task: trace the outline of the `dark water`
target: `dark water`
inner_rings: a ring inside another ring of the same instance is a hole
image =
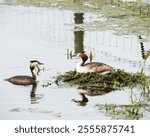
[[[130,104],[130,99],[129,101],[130,90],[126,89],[119,91],[112,92],[102,96],[87,96],[88,102],[82,102],[78,104],[70,100],[75,99],[80,99],[79,93],[84,92],[78,90],[74,87],[60,87],[53,83],[54,77],[67,71],[74,70],[77,60],[73,59],[67,59],[67,49],[73,52],[77,53],[84,50],[88,53],[92,52],[94,56],[93,60],[107,63],[117,68],[123,69],[129,72],[136,72],[143,68],[148,75],[150,74],[149,69],[149,65],[150,61],[148,57],[148,52],[150,48],[149,42],[144,42],[142,46],[137,36],[130,35],[126,36],[115,36],[111,30],[103,31],[90,31],[79,28],[82,23],[88,23],[97,19],[96,15],[84,13],[75,13],[71,11],[65,11],[54,9],[29,7],[17,6],[0,5],[0,64],[0,80],[1,84],[0,89],[0,119],[111,119],[111,117],[106,116],[94,107],[98,103],[103,104],[107,103],[124,104]],[[40,82],[37,87],[27,86],[19,86],[13,85],[3,80],[4,79],[19,74],[30,75],[29,67],[29,61],[35,59],[36,59],[44,63],[44,71],[41,72],[40,78]],[[150,119],[150,112],[144,109],[144,115],[141,119]],[[142,91],[137,90],[133,91],[139,100]],[[48,82],[53,84],[45,88],[42,85]],[[149,103],[149,97],[146,102]]]

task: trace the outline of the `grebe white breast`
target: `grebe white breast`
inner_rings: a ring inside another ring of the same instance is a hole
[[[116,69],[106,64],[100,62],[96,62],[86,63],[85,65],[86,60],[87,62],[88,56],[83,52],[81,52],[77,54],[77,56],[80,60],[78,64],[77,62],[76,69],[76,71],[80,73],[96,72],[101,72],[112,71],[116,71]]]
[[[31,62],[30,60],[30,70],[32,74],[32,76],[21,75],[10,77],[12,78],[5,79],[5,81],[8,81],[13,84],[18,85],[31,85],[37,83],[39,80],[39,73],[40,69],[39,66],[44,64],[42,63],[40,63],[40,62],[36,60],[32,60]]]

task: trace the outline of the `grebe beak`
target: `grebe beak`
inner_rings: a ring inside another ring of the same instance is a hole
[[[39,71],[41,70],[40,66],[43,65],[44,65],[44,63],[38,62],[38,66],[37,67]]]
[[[44,65],[44,63],[39,62],[39,65]]]

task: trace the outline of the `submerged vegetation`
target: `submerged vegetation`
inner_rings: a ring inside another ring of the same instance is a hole
[[[72,85],[76,85],[79,89],[83,89],[89,91],[96,91],[100,90],[108,92],[108,91],[117,90],[127,86],[128,87],[132,88],[138,86],[145,92],[149,92],[150,80],[145,74],[142,69],[141,71],[136,73],[137,74],[131,74],[126,72],[122,70],[118,70],[115,72],[110,72],[105,74],[99,73],[78,73],[75,71],[71,71],[66,73],[62,75],[57,76],[56,81],[54,81],[58,84],[62,84],[59,82],[63,82],[67,83],[72,86]]]
[[[128,105],[124,105],[108,104],[98,104],[94,106],[97,108],[99,108],[97,109],[103,112],[107,115],[111,116],[114,119],[138,119],[142,117],[143,115],[143,108],[148,107],[150,106],[146,104],[148,103],[143,103],[142,101],[138,101],[136,97],[131,90],[130,100],[130,104]]]
[[[108,116],[111,116],[113,120],[114,119],[138,119],[142,117],[143,115],[141,108],[142,110],[142,104],[141,106],[138,102],[137,104],[134,105],[136,106],[130,105],[124,105],[108,104],[98,104],[94,107],[96,107],[103,112]]]

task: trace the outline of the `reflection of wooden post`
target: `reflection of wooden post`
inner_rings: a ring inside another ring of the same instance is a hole
[[[78,52],[84,51],[84,31],[82,30],[77,30],[76,31],[77,27],[73,28],[75,29],[74,34],[74,43],[75,53],[80,53]],[[84,17],[84,13],[74,13],[74,23],[77,24],[82,24],[84,19],[83,15]]]

